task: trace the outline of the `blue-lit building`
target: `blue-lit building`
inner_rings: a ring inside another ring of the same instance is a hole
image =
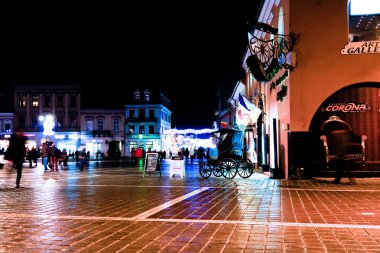
[[[125,106],[125,156],[131,156],[131,150],[138,148],[142,148],[146,151],[152,151],[169,150],[169,145],[165,138],[164,131],[170,129],[171,129],[171,122],[172,112],[169,110],[170,102],[161,92],[154,93],[147,89],[143,90],[145,91],[135,90],[133,94],[133,103],[127,104]]]

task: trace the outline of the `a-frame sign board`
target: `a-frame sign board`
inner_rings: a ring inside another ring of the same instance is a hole
[[[144,166],[143,177],[144,177],[146,172],[150,173],[149,174],[149,176],[151,172],[155,174],[157,172],[159,172],[161,178],[161,169],[160,167],[158,153],[146,153],[145,162]]]

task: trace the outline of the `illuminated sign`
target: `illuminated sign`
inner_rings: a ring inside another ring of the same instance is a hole
[[[364,42],[351,42],[346,45],[344,49],[341,50],[341,54],[361,54],[376,53],[380,53],[380,41],[368,41]]]
[[[78,135],[76,134],[71,134],[67,137],[69,137],[69,139],[74,139],[74,140],[78,139]]]
[[[133,134],[129,136],[131,137],[129,138],[134,139],[160,139],[160,135],[158,134]]]
[[[371,110],[371,106],[368,105],[364,103],[355,103],[352,102],[348,103],[333,103],[329,104],[326,108],[322,108],[322,111],[331,112],[341,112],[345,113],[352,112],[361,112]]]

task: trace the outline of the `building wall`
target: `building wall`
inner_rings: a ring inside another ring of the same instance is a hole
[[[125,156],[124,145],[124,136],[125,132],[124,127],[125,117],[124,110],[117,110],[95,109],[85,109],[81,111],[81,119],[80,123],[81,127],[81,145],[91,152],[89,153],[95,155],[97,151],[107,157],[115,155],[114,149],[115,147],[111,145],[110,146],[111,142],[116,142],[115,144],[119,147],[121,156]],[[93,121],[93,129],[91,130],[87,128],[87,120]],[[114,126],[113,123],[116,119],[119,123],[119,130],[114,130]],[[103,120],[103,130],[98,129],[98,120]]]
[[[269,138],[269,162],[271,168],[279,168],[285,178],[289,178],[289,143],[288,136],[293,132],[306,132],[311,131],[313,117],[321,110],[321,106],[329,97],[334,95],[344,88],[350,87],[360,84],[370,84],[380,90],[380,73],[377,68],[380,64],[380,53],[354,54],[342,54],[342,50],[349,42],[349,29],[348,0],[288,0],[278,1],[266,0],[264,4],[258,21],[279,29],[278,33],[287,36],[292,33],[299,34],[299,40],[295,45],[292,52],[295,67],[289,69],[287,78],[283,80],[279,86],[272,90],[270,85],[284,75],[285,69],[281,69],[272,79],[267,82],[260,83],[247,74],[246,81],[247,87],[246,91],[249,97],[255,93],[255,89],[264,96],[264,114],[265,130]],[[277,101],[278,88],[284,85],[288,87],[287,95],[283,101]],[[378,115],[374,115],[378,109],[374,108],[369,118],[378,119]],[[274,36],[267,33],[265,37],[259,37],[264,40],[270,40]],[[367,90],[362,98],[370,97],[369,93],[373,94],[377,93]],[[371,150],[371,154],[377,154],[379,150]],[[376,143],[380,140],[372,140],[368,143]],[[373,105],[376,108],[376,101],[372,99]],[[246,57],[243,61],[244,68]]]
[[[14,88],[14,119],[13,123],[14,127],[22,127],[28,136],[27,147],[40,147],[42,142],[47,140],[55,142],[57,147],[61,149],[66,148],[68,152],[74,152],[79,143],[78,142],[80,135],[80,109],[81,111],[80,87],[76,85],[30,85],[16,85]],[[53,116],[55,125],[54,130],[55,133],[47,134],[43,132],[43,121],[39,121],[39,116],[46,116],[49,115]],[[21,107],[19,105],[19,96],[25,96],[25,106]],[[32,96],[38,96],[38,106],[33,106]],[[63,105],[59,107],[57,99],[58,95],[63,97]],[[70,96],[75,97],[76,105],[70,105]],[[47,105],[45,103],[45,96],[51,98],[51,103]],[[25,124],[22,126],[19,125],[21,117],[25,119]],[[59,115],[62,116],[59,121]]]
[[[322,1],[316,0],[292,0],[290,3],[290,30],[301,33],[300,43],[296,45],[295,50],[297,53],[297,67],[291,74],[291,131],[307,131],[312,118],[314,114],[325,99],[338,90],[344,87],[354,84],[364,82],[380,82],[380,74],[378,66],[380,66],[380,54],[343,55],[340,52],[348,42],[348,31],[347,0]]]
[[[131,149],[141,147],[146,151],[150,149],[158,151],[162,149],[168,147],[164,140],[163,135],[164,130],[171,129],[171,111],[165,106],[161,104],[138,104],[133,104],[125,105],[125,150],[126,156],[131,156]],[[145,113],[144,117],[139,117],[139,109],[144,109]],[[154,133],[149,133],[149,125],[154,125]],[[149,110],[154,110],[154,118],[149,117]],[[139,126],[143,126],[144,130],[144,133],[139,133]],[[129,130],[130,125],[134,126],[133,132],[130,132]],[[134,118],[130,114],[130,110],[134,110]],[[162,114],[167,115],[167,120]]]
[[[290,74],[289,78],[290,84],[290,94],[289,92],[290,109],[289,113],[290,119],[290,131],[308,131],[312,120],[322,103],[333,94],[341,89],[358,83],[371,82],[377,83],[380,88],[380,74],[378,66],[380,66],[380,54],[376,53],[349,55],[341,54],[341,51],[349,41],[348,30],[348,0],[323,1],[315,0],[291,0],[289,7],[289,31],[300,33],[300,40],[293,50],[297,53],[297,66]],[[283,156],[287,157],[287,150],[285,150]],[[288,167],[288,163],[284,163],[284,168]],[[283,140],[282,144],[284,145],[288,142]]]

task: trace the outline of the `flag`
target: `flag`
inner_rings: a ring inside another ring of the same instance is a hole
[[[239,94],[239,100],[236,112],[236,120],[237,124],[246,126],[247,125],[256,123],[258,118],[260,115],[262,111],[257,107],[243,95]]]
[[[221,120],[220,127],[223,128],[228,128],[228,122],[222,121]]]
[[[248,106],[251,104],[252,104],[248,99],[243,96],[244,95],[239,94],[239,101],[240,105],[244,107],[247,111],[251,111],[250,110]]]
[[[245,99],[240,93],[239,95],[239,100],[237,104],[236,113],[236,123],[239,125],[244,125],[244,126],[248,125],[249,117],[250,113],[250,109],[248,107],[248,99]]]

